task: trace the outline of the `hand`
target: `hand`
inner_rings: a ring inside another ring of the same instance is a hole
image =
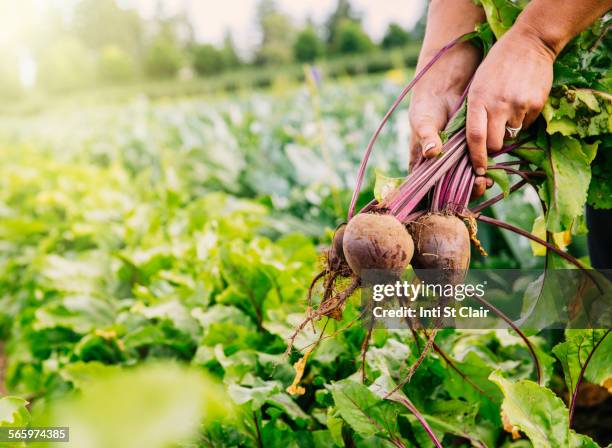
[[[543,107],[551,87],[553,76],[554,51],[549,48],[537,37],[526,28],[515,25],[492,48],[490,52],[477,70],[468,93],[468,104],[466,130],[471,160],[476,174],[480,176],[485,174],[487,163],[487,154],[499,151],[503,145],[506,126],[527,128],[534,122]]]
[[[412,131],[410,145],[410,170],[424,157],[429,158],[438,155],[442,148],[442,144],[439,133],[446,126],[451,114],[457,106],[462,94],[475,71],[480,60],[480,51],[468,43],[462,43],[451,50],[425,74],[421,80],[415,85],[409,107],[409,117]],[[475,181],[473,198],[483,194],[488,182],[483,176],[479,176]],[[417,71],[430,59],[433,54],[426,55],[422,53]],[[488,187],[493,182],[489,180]]]

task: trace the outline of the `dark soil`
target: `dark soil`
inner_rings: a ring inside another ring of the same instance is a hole
[[[573,427],[577,432],[589,435],[602,446],[607,446],[612,443],[612,396],[608,396],[606,400],[595,406],[586,407],[580,406],[576,406],[574,417]]]

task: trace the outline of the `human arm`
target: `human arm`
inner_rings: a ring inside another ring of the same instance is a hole
[[[487,152],[495,152],[502,148],[506,126],[526,128],[537,118],[549,94],[553,78],[553,64],[556,57],[569,41],[612,7],[612,0],[584,0],[578,1],[562,0],[532,0],[520,14],[512,28],[499,39],[477,70],[469,90],[466,130],[471,159],[475,171],[479,176],[485,173],[487,162]]]
[[[423,156],[430,157],[437,155],[440,151],[442,146],[439,133],[445,126],[481,59],[480,51],[467,41],[457,45],[444,55],[443,59],[433,66],[414,87],[409,110],[410,123],[412,131],[410,145],[410,164],[412,168]],[[462,35],[473,31],[476,25],[485,19],[484,10],[469,0],[432,0],[429,7],[426,31],[416,70],[421,70],[434,55],[449,42]],[[477,183],[482,184],[485,179],[479,179]]]

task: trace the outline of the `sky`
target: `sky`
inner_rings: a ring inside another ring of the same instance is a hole
[[[256,7],[258,0],[116,0],[120,6],[137,9],[145,19],[154,17],[160,5],[168,17],[180,12],[186,12],[193,25],[196,39],[201,42],[217,44],[221,43],[226,32],[230,32],[239,51],[245,56],[251,54],[259,39],[255,18]],[[68,18],[72,8],[79,0],[0,0],[0,48],[12,48],[18,52],[23,83],[28,86],[34,84],[35,70],[29,54],[23,43],[25,36],[37,28],[40,21],[45,19],[45,11],[51,9],[65,11]],[[424,12],[426,0],[351,0],[354,9],[361,15],[364,27],[370,36],[377,42],[381,39],[390,22],[396,22],[408,29],[414,26]],[[337,0],[277,0],[278,7],[290,16],[297,27],[310,18],[317,24],[322,24],[335,8]]]
[[[244,52],[252,48],[257,41],[257,33],[254,19],[257,0],[160,0],[166,13],[170,14],[186,10],[194,26],[197,40],[204,42],[221,43],[226,29],[230,31],[238,47]],[[426,0],[352,0],[353,7],[362,14],[365,30],[376,40],[381,39],[389,23],[395,21],[408,28],[414,26],[424,11]],[[322,23],[334,9],[337,0],[277,0],[279,7],[293,18],[297,25],[302,24],[309,16],[318,24]],[[119,3],[124,6],[137,8],[144,17],[151,17],[156,11],[158,0],[120,0]]]

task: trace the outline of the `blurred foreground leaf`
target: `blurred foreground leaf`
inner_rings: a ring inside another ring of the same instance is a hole
[[[97,377],[92,369],[89,373],[89,379],[81,378],[83,386],[80,393],[66,399],[55,402],[43,411],[37,426],[68,426],[70,430],[70,443],[66,446],[82,448],[162,448],[193,439],[202,423],[221,418],[227,413],[227,400],[221,388],[202,374],[182,368],[174,364],[149,364],[136,369],[117,372],[107,372]]]

